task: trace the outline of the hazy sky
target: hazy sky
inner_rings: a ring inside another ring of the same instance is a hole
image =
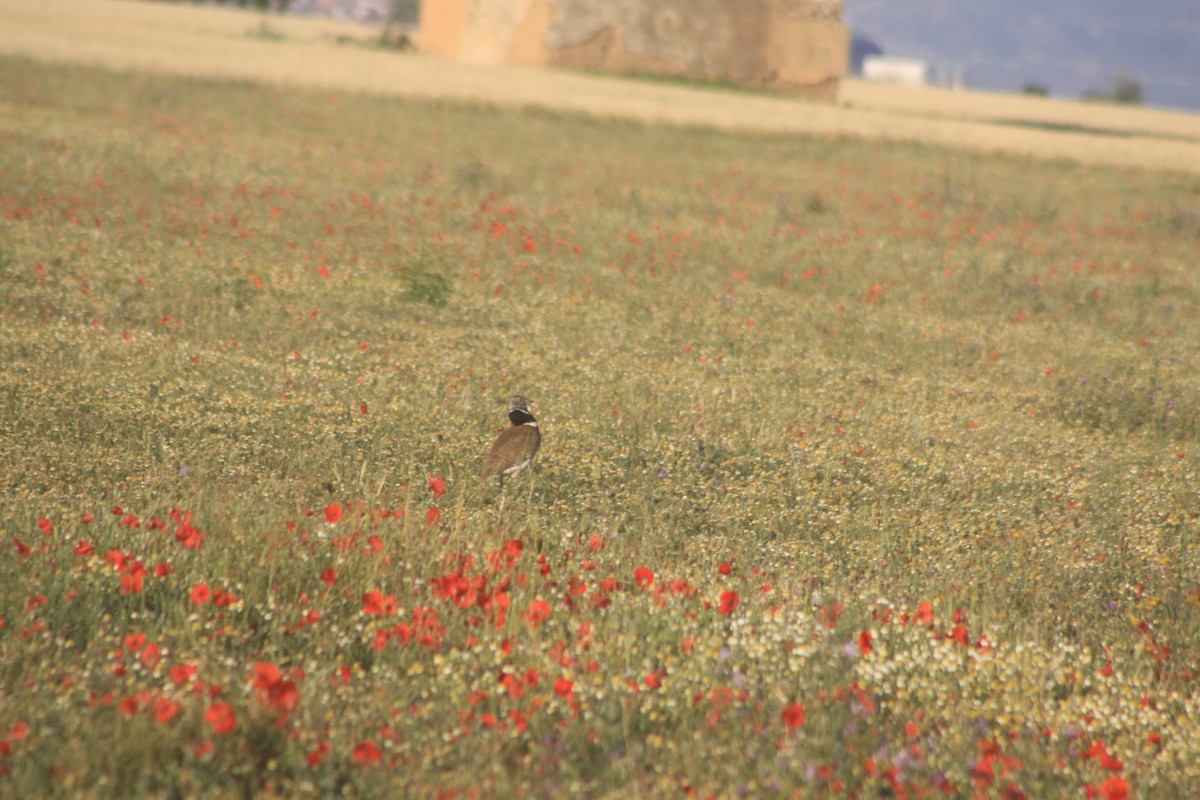
[[[1142,83],[1147,104],[1200,110],[1200,0],[914,0],[844,0],[843,17],[855,33],[873,39],[890,55],[922,57],[939,66],[964,69],[971,86],[1015,91],[1028,82],[1044,85],[1056,96],[1076,97],[1089,89],[1109,89],[1116,74],[1126,74]]]

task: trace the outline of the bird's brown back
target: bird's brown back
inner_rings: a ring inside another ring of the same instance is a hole
[[[540,444],[540,435],[538,429],[529,425],[520,425],[505,429],[496,440],[488,456],[485,460],[480,478],[484,479],[502,474],[519,465],[526,465],[535,456]]]

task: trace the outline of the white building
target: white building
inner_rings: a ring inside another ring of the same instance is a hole
[[[878,55],[872,55],[864,58],[862,66],[862,76],[869,80],[892,83],[908,86],[923,86],[932,83],[933,71],[928,62],[920,59]]]
[[[866,79],[906,86],[934,86],[953,89],[964,89],[968,85],[964,70],[960,67],[935,66],[922,59],[897,57],[881,55],[869,55],[863,59],[861,75]]]

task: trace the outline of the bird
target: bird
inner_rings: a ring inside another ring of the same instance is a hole
[[[525,396],[518,395],[510,398],[508,416],[512,426],[503,431],[495,441],[484,463],[480,476],[481,485],[493,476],[498,476],[502,489],[505,476],[515,476],[530,466],[540,448],[541,438],[537,420],[529,410]]]

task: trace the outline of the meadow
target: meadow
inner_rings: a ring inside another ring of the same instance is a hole
[[[718,130],[536,109],[1,58],[0,81],[0,794],[17,797],[508,797],[1191,797],[1200,781],[1200,497],[1197,493],[1200,427],[1200,180],[1194,173],[1011,155],[865,137]],[[475,483],[512,393],[528,395],[545,437],[535,466],[503,488]]]

